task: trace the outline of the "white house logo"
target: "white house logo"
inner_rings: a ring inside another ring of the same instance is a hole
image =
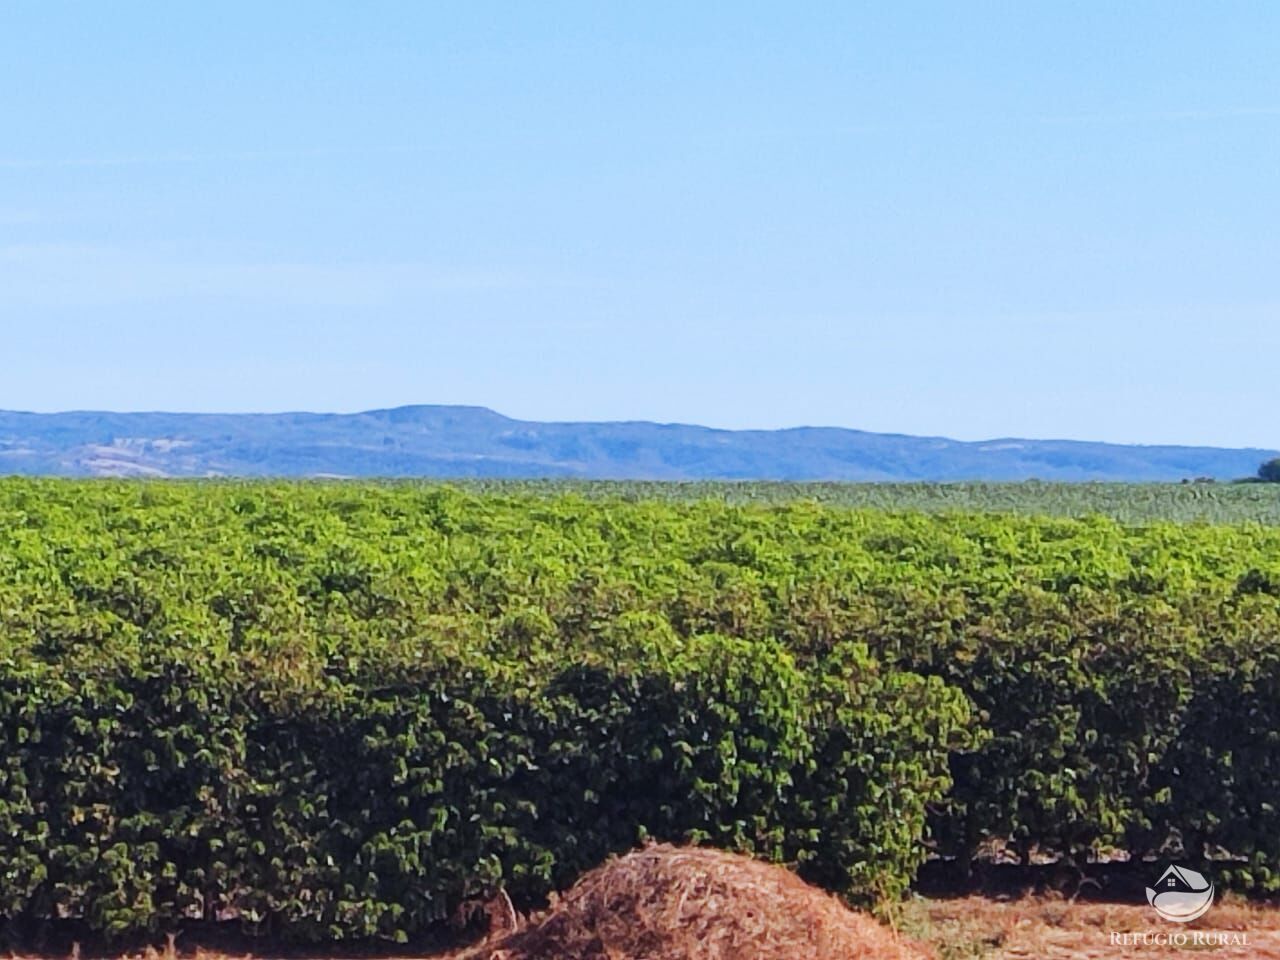
[[[1146,888],[1146,895],[1149,903],[1164,920],[1182,923],[1189,922],[1203,916],[1212,905],[1214,897],[1214,886],[1206,877],[1195,871],[1171,864],[1153,887]]]

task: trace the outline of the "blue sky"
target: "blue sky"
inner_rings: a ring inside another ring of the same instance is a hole
[[[1280,6],[1268,3],[367,3],[72,3],[14,0],[0,7],[0,407],[13,409],[350,410],[417,402],[476,403],[529,419],[653,419],[735,427],[822,424],[971,438],[1020,436],[1278,446],[1276,372],[1280,341]]]

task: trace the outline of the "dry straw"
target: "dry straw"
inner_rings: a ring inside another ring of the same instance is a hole
[[[618,858],[587,874],[546,912],[515,932],[467,953],[468,960],[801,960],[927,960],[935,955],[928,948],[907,940],[867,916],[854,912],[834,897],[808,885],[785,868],[710,849],[654,845]]]

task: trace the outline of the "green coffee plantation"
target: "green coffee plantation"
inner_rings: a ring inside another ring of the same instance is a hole
[[[74,918],[106,937],[167,929],[188,918],[233,920],[251,934],[299,939],[406,938],[440,924],[465,902],[504,887],[518,904],[536,903],[606,857],[650,838],[722,846],[792,865],[805,878],[864,903],[899,898],[927,857],[964,865],[994,848],[1074,860],[1166,850],[1217,859],[1220,879],[1265,892],[1280,884],[1280,528],[961,512],[885,512],[801,501],[765,504],[512,488],[482,491],[416,484],[156,483],[2,480],[0,496],[0,915],[21,936],[54,918]]]

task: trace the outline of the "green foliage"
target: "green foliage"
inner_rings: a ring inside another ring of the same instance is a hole
[[[294,938],[408,937],[498,885],[531,902],[645,837],[717,844],[795,865],[806,877],[863,902],[900,895],[929,852],[966,859],[991,843],[1082,858],[1102,849],[1231,854],[1240,884],[1280,888],[1280,815],[1271,794],[1280,766],[1280,529],[1251,524],[1219,527],[979,514],[888,514],[798,502],[771,506],[514,492],[478,494],[432,485],[2,481],[0,496],[0,915],[20,925],[70,915],[109,935],[160,930],[189,917],[239,916],[249,930]]]
[[[1261,481],[1271,483],[1280,483],[1280,458],[1275,458],[1264,463],[1259,467],[1257,475]]]

